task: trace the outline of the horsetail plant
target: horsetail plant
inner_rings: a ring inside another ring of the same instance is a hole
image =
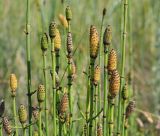
[[[22,126],[23,130],[23,136],[26,136],[26,131],[25,124],[27,121],[27,112],[26,107],[22,104],[21,104],[18,110],[19,118],[19,120]]]
[[[100,99],[98,99],[98,85],[100,81],[101,76],[100,75],[100,71],[101,73],[100,67],[98,65],[95,67],[94,74],[94,81],[93,79],[95,89],[94,92],[94,99],[95,105],[94,103],[94,108],[95,112],[94,110],[95,117],[99,111],[98,108],[98,101],[99,103]],[[95,128],[97,128],[97,117],[95,120]]]
[[[99,65],[101,70],[102,66],[102,62],[101,64],[102,57],[102,55],[101,51],[102,53],[103,39],[103,32],[104,18],[106,14],[106,8],[103,9],[101,24],[100,31],[100,40],[99,44],[100,42],[99,51]],[[101,77],[100,79],[100,83],[98,85],[98,101],[99,99],[98,104],[98,111],[102,110],[101,109],[101,100],[100,102],[101,96]],[[100,117],[99,120],[100,122]]]
[[[125,120],[124,118],[125,122],[125,127],[127,125],[128,121],[128,119],[135,110],[136,105],[135,102],[136,101],[130,101],[126,108],[125,115]],[[127,132],[127,127],[126,127],[123,129],[124,133],[123,131],[123,136],[126,136]]]
[[[106,119],[107,113],[107,107],[108,107],[107,102],[107,98],[108,90],[107,92],[108,88],[107,84],[108,80],[108,72],[107,68],[108,62],[108,55],[109,47],[111,44],[112,37],[111,33],[112,35],[111,27],[112,26],[108,25],[105,30],[103,37],[104,51],[104,96],[103,101],[104,99],[103,108],[103,134],[106,135],[107,135],[107,117]]]
[[[44,102],[45,98],[45,89],[44,85],[39,85],[38,87],[37,94],[37,98],[39,105],[39,121],[38,119],[39,122],[38,128],[39,127],[38,133],[39,131],[39,136],[42,136],[42,126],[41,128],[42,124],[42,118],[41,120],[42,116],[41,114],[42,110],[42,103]]]
[[[3,127],[6,133],[6,134],[10,136],[12,132],[12,127],[11,129],[10,123],[7,117],[3,117],[2,119]]]
[[[118,106],[118,110],[117,125],[117,136],[120,136],[121,134],[121,127],[122,113],[121,109],[122,105],[121,107],[122,103],[122,98],[121,94],[125,83],[124,84],[125,68],[125,59],[126,51],[125,53],[126,45],[126,34],[127,30],[126,32],[127,28],[127,16],[128,8],[127,10],[128,6],[128,0],[124,0],[123,5],[122,5],[124,8],[123,20],[122,19],[121,23],[123,22],[123,27],[122,40],[121,51],[122,55],[121,62],[121,71],[120,76],[121,74],[120,83],[121,81],[119,95]]]
[[[14,121],[15,128],[16,126],[17,128],[17,118],[16,105],[16,97],[17,83],[17,79],[15,74],[11,74],[10,77],[10,84],[11,92],[13,107]],[[16,127],[16,136],[18,136],[18,130]]]
[[[67,92],[64,92],[64,94],[61,100],[59,110],[59,121],[60,119],[59,128],[59,136],[63,136],[62,129],[62,127],[66,119],[67,114],[66,113],[66,112],[68,108],[68,96]]]
[[[126,104],[128,97],[128,91],[127,84],[125,84],[122,91],[122,116],[123,114],[122,119],[122,135],[124,136],[124,132],[125,134],[124,130],[125,132],[125,117],[126,113],[125,115],[126,111]]]
[[[56,35],[56,26],[55,22],[51,22],[50,26],[49,27],[49,34],[51,41],[51,49],[52,65],[52,80],[53,96],[53,135],[55,136],[57,135],[57,131],[56,116],[56,82],[55,78],[56,66],[55,54],[54,39]]]
[[[111,75],[109,86],[108,102],[108,112],[109,110],[108,114],[109,112],[108,117],[108,132],[109,136],[112,136],[113,135],[114,127],[114,110],[115,102],[115,98],[117,95],[119,91],[120,85],[120,78],[119,74],[117,70],[114,70]]]
[[[61,47],[61,38],[60,33],[58,29],[56,29],[55,34],[54,42],[56,57],[56,72],[58,75],[59,69],[60,65],[59,67],[60,63],[60,56],[59,52]]]
[[[93,106],[94,102],[93,104],[94,100],[93,102],[94,98],[94,69],[95,61],[98,55],[99,47],[99,38],[98,33],[95,26],[91,25],[90,30],[90,69],[91,67],[90,72],[90,115],[89,130],[89,136],[91,136],[92,135],[93,119],[92,120],[93,116]]]
[[[27,87],[28,93],[28,104],[29,120],[29,124],[33,123],[32,122],[32,107],[31,92],[31,59],[30,55],[31,57],[30,52],[30,0],[27,0],[26,7],[27,5],[26,14],[26,33],[25,31],[26,35],[26,53],[27,59],[26,57],[27,61],[27,86],[28,88]],[[32,134],[32,126],[29,126],[29,136],[33,135]]]
[[[48,98],[48,94],[47,87],[48,89],[47,84],[48,80],[47,79],[47,73],[46,68],[47,70],[47,64],[46,60],[48,59],[46,59],[47,55],[48,43],[48,37],[46,33],[44,33],[41,39],[41,47],[43,59],[43,68],[44,82],[45,87],[46,91],[45,96],[45,124],[46,132],[46,136],[48,136],[48,103],[47,102]]]
[[[68,60],[68,92],[69,102],[70,116],[71,116],[70,119],[70,135],[72,135],[72,126],[73,128],[72,123],[72,98],[71,94],[72,90],[72,82],[71,67],[71,62],[73,58],[72,59],[73,55],[73,44],[71,31],[71,27],[72,13],[71,8],[68,6],[67,5],[66,12],[66,19],[68,23],[68,27],[67,42],[67,48],[68,56],[67,54]]]

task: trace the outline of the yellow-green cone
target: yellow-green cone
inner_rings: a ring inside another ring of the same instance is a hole
[[[27,119],[27,111],[25,106],[21,104],[18,111],[19,116],[19,120],[21,124],[22,124],[26,123]]]
[[[38,86],[37,95],[37,99],[39,103],[42,103],[45,99],[45,89],[44,85],[40,85]]]

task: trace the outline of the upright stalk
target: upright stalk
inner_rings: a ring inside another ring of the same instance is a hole
[[[89,125],[89,136],[92,136],[92,126],[93,128],[92,124],[93,126],[93,120],[92,119],[94,114],[92,113],[94,112],[93,109],[94,100],[93,102],[94,98],[94,87],[93,80],[94,76],[93,78],[94,74],[94,67],[95,59],[90,58],[92,59],[91,60],[90,64],[91,70],[90,75],[91,73],[90,77],[91,75],[90,80],[90,85],[91,83],[90,88],[90,120],[91,118]]]
[[[41,116],[41,112],[42,108],[41,110],[42,107],[40,102],[39,105],[39,114],[38,127],[39,131],[38,129],[39,135],[40,136],[42,136],[42,126],[41,128],[42,123]]]
[[[94,115],[96,116],[99,111],[98,110],[98,97],[97,99],[98,95],[98,86],[97,85],[93,88],[95,88],[94,91],[94,102],[95,100],[94,108],[95,106],[94,111]],[[97,118],[95,118],[95,134],[97,131]]]
[[[44,80],[44,84],[46,89],[45,98],[45,124],[46,132],[46,136],[48,136],[48,94],[47,91],[48,93],[47,88],[47,82],[48,82],[47,78],[47,74],[46,69],[47,69],[46,58],[46,52],[43,52],[43,70]]]
[[[108,53],[109,47],[104,46],[104,96],[103,101],[104,99],[103,108],[103,134],[106,135],[107,134],[106,130],[107,132],[107,117],[106,119],[107,113],[107,106],[108,108],[107,102],[107,98],[108,90],[107,92],[108,88],[107,84],[108,82],[108,74],[107,70],[108,60]]]
[[[16,129],[16,136],[18,136],[17,122],[17,118],[16,107],[16,100],[14,95],[12,98],[13,102],[13,106],[14,120],[14,126],[16,127],[15,131]]]
[[[72,94],[71,96],[72,90],[72,78],[71,63],[72,59],[73,55],[72,57],[73,49],[72,39],[71,30],[71,26],[72,12],[69,6],[67,6],[66,11],[66,17],[68,24],[68,29],[67,44],[68,60],[68,90],[69,102],[70,118],[70,128],[69,126],[70,130],[70,136],[72,136],[73,131],[72,127],[73,129],[72,118],[73,115],[72,111],[73,113],[72,104]]]
[[[2,131],[2,124],[0,124],[0,136],[3,136]]]
[[[52,81],[53,95],[53,135],[56,136],[57,134],[57,133],[56,130],[57,132],[56,127],[56,86],[55,75],[56,65],[55,58],[54,43],[53,39],[51,39],[51,43],[52,49],[51,53],[52,59]]]
[[[102,53],[101,55],[103,43],[103,38],[102,33],[103,35],[103,30],[104,18],[106,13],[106,9],[104,7],[103,12],[101,24],[100,31],[100,40],[99,53],[99,65],[101,69],[102,67],[102,63],[101,65],[102,57]],[[101,109],[101,77],[100,79],[100,83],[98,85],[98,111],[102,110]],[[99,119],[100,121],[100,118]]]
[[[114,126],[114,113],[115,99],[113,98],[109,98],[108,102],[109,100],[109,106],[108,104],[109,109],[107,110],[109,110],[108,121],[108,125],[109,131],[108,132],[109,136],[113,136],[113,134],[114,128],[113,130]]]
[[[125,55],[126,55],[125,51],[126,47],[125,49],[126,43],[126,37],[127,21],[127,16],[128,0],[124,0],[123,5],[122,5],[124,9],[123,22],[123,27],[122,40],[121,51],[122,55],[121,64],[121,73],[120,84],[121,82],[120,87],[119,95],[118,106],[118,111],[117,126],[117,135],[120,136],[121,132],[121,128],[122,114],[121,108],[122,102],[121,94],[124,86],[124,82],[125,70]]]
[[[29,124],[33,123],[32,122],[32,111],[31,107],[32,109],[31,94],[31,64],[30,49],[30,0],[27,0],[27,4],[26,15],[26,47],[27,63],[27,77],[28,75],[27,80],[27,84],[28,90],[27,88],[28,92],[28,104],[29,120]],[[32,134],[32,126],[29,126],[29,136],[33,135]]]
[[[85,129],[86,133],[85,132],[86,135],[84,136],[88,136],[88,123],[89,115],[90,101],[90,65],[88,69],[87,82],[87,91],[86,104],[86,122],[85,126],[86,130]]]
[[[111,44],[112,34],[111,36],[112,32],[111,27],[112,26],[108,25],[105,30],[103,37],[104,51],[104,89],[103,87],[104,91],[104,96],[103,101],[104,99],[103,108],[103,134],[105,135],[109,134],[107,132],[107,122],[108,118],[107,120],[108,116],[107,113],[108,103],[107,99],[108,91],[108,85],[107,87],[108,79],[108,68],[107,70],[108,62],[108,54],[109,48]],[[107,119],[106,117],[107,115]]]

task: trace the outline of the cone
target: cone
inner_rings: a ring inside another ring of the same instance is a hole
[[[41,47],[42,51],[46,51],[48,48],[48,37],[46,33],[44,33],[41,39]]]
[[[113,48],[110,52],[108,60],[108,68],[107,66],[108,70],[109,74],[110,74],[115,70],[117,69],[117,55],[115,50]]]
[[[126,100],[128,97],[128,93],[127,84],[125,84],[122,91],[122,96],[123,100]]]
[[[67,38],[67,51],[69,56],[72,56],[73,48],[72,35],[69,31],[68,33]]]
[[[67,28],[68,28],[68,23],[65,17],[61,14],[59,14],[59,20],[64,27]]]
[[[97,55],[98,55],[99,45],[99,38],[98,33],[95,26],[91,25],[90,30],[90,56],[91,58],[96,59]]]
[[[45,89],[44,85],[39,85],[38,87],[37,94],[37,98],[39,103],[42,103],[45,99]]]
[[[60,33],[58,29],[55,30],[56,35],[54,39],[54,43],[55,51],[59,51],[61,47],[61,38]]]
[[[103,42],[104,46],[112,44],[111,43],[112,37],[112,33],[111,26],[109,24],[105,30],[103,37]]]
[[[97,136],[103,136],[102,129],[102,125],[98,123],[97,128]]]
[[[100,81],[100,67],[98,65],[95,67],[94,76],[94,85],[97,86],[99,81]]]
[[[118,94],[120,87],[120,78],[119,74],[117,70],[115,70],[112,74],[111,76],[109,90],[111,97],[112,98],[113,98]]]
[[[70,21],[72,18],[72,12],[69,6],[67,6],[66,11],[66,17],[67,21]]]
[[[11,74],[10,77],[10,86],[11,90],[11,94],[14,98],[16,95],[17,83],[17,79],[15,74]]]
[[[12,131],[9,121],[7,117],[3,117],[2,121],[3,123],[3,127],[5,131],[8,135],[11,135]]]
[[[21,104],[18,111],[19,116],[19,120],[21,124],[22,124],[26,123],[27,119],[27,111],[25,106]]]
[[[130,101],[126,109],[126,118],[127,120],[132,113],[133,111],[134,113],[135,107],[135,101]]]
[[[56,35],[56,23],[55,22],[51,22],[50,26],[49,27],[49,35],[51,39],[52,40]]]

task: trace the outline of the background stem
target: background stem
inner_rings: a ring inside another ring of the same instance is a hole
[[[13,101],[13,107],[14,119],[14,123],[15,127],[17,127],[17,119],[16,106],[16,101],[15,97],[12,97]],[[16,131],[16,136],[18,136],[18,129],[17,128],[15,129]]]
[[[30,0],[27,0],[27,4],[26,15],[26,47],[27,63],[27,77],[28,75],[27,80],[27,84],[28,90],[27,88],[28,92],[28,104],[29,120],[29,124],[31,124],[32,120],[32,111],[31,107],[32,109],[31,94],[30,96],[31,90],[31,64],[30,49]],[[33,135],[32,134],[32,126],[30,126],[29,129],[29,136]]]
[[[125,58],[126,52],[125,54],[126,46],[125,48],[126,44],[126,37],[127,21],[127,14],[128,0],[124,0],[123,4],[122,5],[124,9],[123,20],[123,27],[122,40],[121,51],[122,55],[121,64],[121,73],[120,84],[121,82],[120,87],[119,96],[118,107],[118,111],[117,126],[117,135],[119,136],[121,132],[120,130],[121,130],[122,113],[121,109],[122,105],[121,107],[122,100],[121,95],[124,85],[125,68]]]

